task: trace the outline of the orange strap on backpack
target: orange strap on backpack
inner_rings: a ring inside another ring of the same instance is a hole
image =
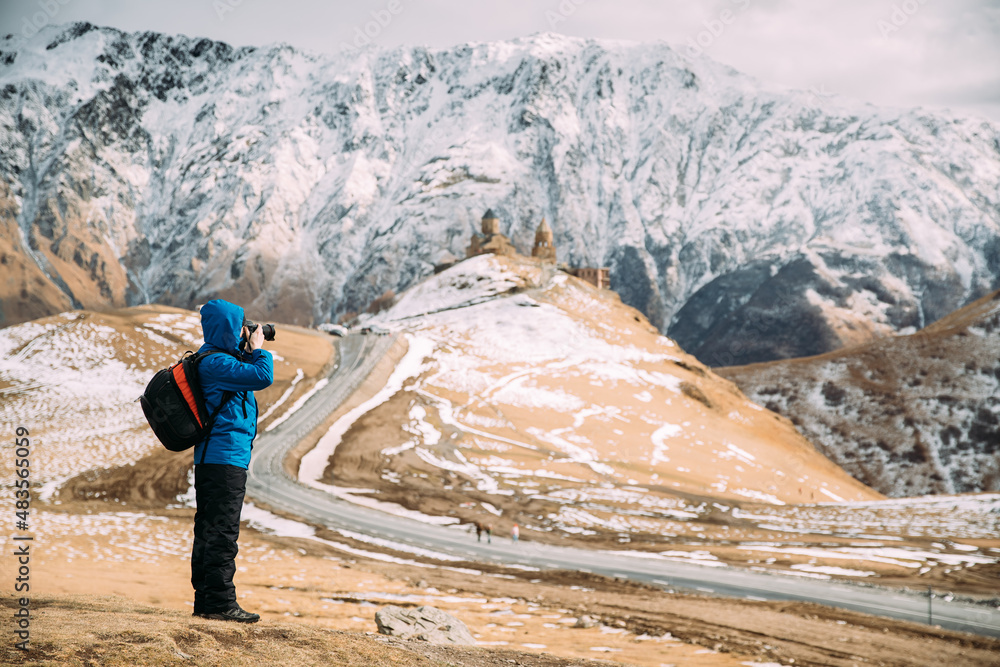
[[[186,376],[183,371],[183,363],[177,363],[172,367],[171,371],[176,383],[196,420],[200,428],[204,427],[201,421],[196,401]]]

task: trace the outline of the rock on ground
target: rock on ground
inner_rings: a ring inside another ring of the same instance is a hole
[[[422,606],[412,610],[390,605],[376,612],[375,617],[379,633],[390,636],[426,641],[433,644],[446,644],[475,645],[475,640],[465,624],[450,614],[430,606]]]

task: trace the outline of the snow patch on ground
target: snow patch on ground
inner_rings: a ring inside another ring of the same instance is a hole
[[[409,347],[403,358],[396,366],[384,388],[374,396],[352,410],[335,422],[312,450],[302,457],[298,475],[299,482],[329,491],[331,486],[320,482],[330,459],[345,433],[360,417],[388,400],[401,389],[405,381],[422,373],[424,369],[423,361],[433,348],[433,342],[413,336],[407,336]]]
[[[244,504],[241,519],[248,522],[251,527],[262,532],[282,537],[310,539],[333,547],[346,553],[379,561],[424,567],[429,567],[425,564],[376,552],[372,552],[352,547],[330,540],[317,537],[314,528],[308,524],[279,517],[267,511],[249,504]],[[441,553],[435,552],[393,541],[374,538],[349,531],[337,531],[347,537],[403,552],[409,552],[420,556],[449,561],[460,560]]]
[[[376,395],[350,411],[334,423],[313,449],[302,457],[297,479],[302,483],[327,492],[351,502],[426,523],[448,525],[458,522],[457,518],[432,516],[407,509],[395,504],[360,495],[372,491],[342,488],[319,481],[343,436],[360,417],[388,400],[400,390],[406,381],[423,373],[425,369],[424,360],[432,349],[432,342],[408,334],[408,351],[396,366],[385,386]]]
[[[172,361],[160,346],[119,335],[115,329],[80,317],[72,312],[53,317],[46,325],[28,323],[0,329],[0,422],[26,426],[37,445],[32,454],[32,482],[44,484],[65,479],[90,469],[133,464],[158,445],[136,401],[156,369]],[[47,486],[45,492],[50,498],[56,486]]]

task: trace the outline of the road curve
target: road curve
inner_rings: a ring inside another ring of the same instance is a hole
[[[541,544],[523,541],[515,545],[507,538],[497,538],[492,544],[475,542],[464,529],[430,525],[349,503],[298,482],[287,474],[282,464],[285,454],[314,429],[358,388],[395,341],[395,336],[368,336],[352,334],[336,341],[339,357],[327,384],[277,428],[261,433],[255,443],[249,470],[247,489],[249,497],[297,516],[313,524],[354,531],[449,555],[458,559],[544,569],[576,570],[649,583],[666,588],[680,588],[733,597],[813,602],[903,620],[928,623],[929,613],[928,596],[828,581],[756,572],[732,567],[706,567],[620,553]],[[932,622],[944,628],[1000,638],[1000,610],[934,598],[931,602]]]

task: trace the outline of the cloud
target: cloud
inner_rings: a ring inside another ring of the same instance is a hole
[[[829,0],[804,3],[775,0],[754,3],[733,27],[731,36],[714,44],[708,55],[762,79],[807,89],[816,87],[882,105],[903,106],[951,106],[957,110],[976,111],[996,103],[997,81],[1000,76],[1000,2],[977,0],[898,0],[871,2],[864,0]]]

